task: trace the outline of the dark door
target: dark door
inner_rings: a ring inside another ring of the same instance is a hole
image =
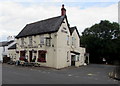
[[[71,66],[75,66],[75,55],[71,55]]]
[[[25,51],[20,51],[20,57],[25,57]]]
[[[29,51],[29,60],[31,63],[32,59],[32,51]]]

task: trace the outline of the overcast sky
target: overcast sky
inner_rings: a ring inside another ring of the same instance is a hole
[[[96,23],[99,23],[101,19],[102,20],[108,20],[112,22],[118,22],[118,2],[119,0],[81,0],[0,0],[0,41],[4,41],[7,40],[7,36],[11,35],[17,35],[25,26],[27,24],[45,19],[61,15],[61,5],[64,3],[67,13],[68,21],[71,27],[73,26],[77,26],[78,29],[80,34],[84,31],[84,29],[91,26]]]

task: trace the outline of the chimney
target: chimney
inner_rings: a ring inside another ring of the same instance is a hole
[[[67,15],[66,14],[66,8],[65,10],[64,5],[63,3],[61,10],[61,16]]]

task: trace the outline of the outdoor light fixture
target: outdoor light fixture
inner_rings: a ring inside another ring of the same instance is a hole
[[[32,52],[34,52],[34,49],[32,49]]]

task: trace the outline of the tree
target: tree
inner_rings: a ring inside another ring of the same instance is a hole
[[[81,41],[81,46],[84,46],[86,49],[89,54],[90,52],[90,62],[95,63],[102,63],[102,59],[104,58],[106,59],[108,63],[112,63],[116,60],[119,60],[120,58],[120,31],[119,24],[115,22],[112,23],[107,20],[102,21],[104,20],[102,20],[99,24],[96,24],[90,27],[91,28],[87,28],[82,32]]]

